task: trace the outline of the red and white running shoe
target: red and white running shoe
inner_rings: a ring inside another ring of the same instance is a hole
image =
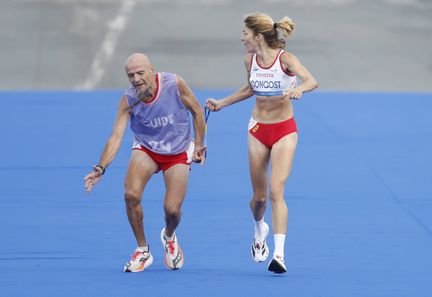
[[[165,228],[163,228],[161,232],[161,241],[163,246],[165,250],[165,254],[164,259],[165,264],[169,269],[174,270],[182,268],[182,267],[184,263],[184,255],[180,246],[178,243],[175,233],[172,240],[167,240],[165,237]]]
[[[153,258],[150,252],[148,246],[147,251],[144,251],[137,249],[132,256],[130,261],[125,264],[124,268],[124,272],[139,272],[150,266],[153,262]]]

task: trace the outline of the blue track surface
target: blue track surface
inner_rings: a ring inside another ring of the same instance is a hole
[[[293,172],[287,184],[286,197],[290,212],[286,251],[287,275],[273,276],[266,271],[266,264],[257,264],[252,261],[249,251],[253,226],[248,204],[251,194],[247,161],[246,130],[254,100],[247,101],[210,115],[208,134],[208,160],[204,168],[194,165],[181,223],[177,233],[185,255],[185,267],[179,271],[169,271],[164,267],[159,233],[164,224],[162,208],[163,186],[160,174],[154,177],[144,194],[145,228],[155,261],[149,269],[141,273],[127,274],[121,271],[136,245],[126,217],[122,195],[123,181],[132,142],[130,131],[125,137],[121,150],[102,181],[90,196],[84,194],[83,178],[98,159],[112,127],[120,91],[101,92],[0,92],[1,126],[0,182],[0,291],[2,296],[182,296],[318,296],[341,297],[388,296],[427,297],[432,293],[432,186],[432,94],[323,93],[317,92],[305,95],[301,101],[295,102],[296,116],[300,137]],[[197,90],[196,94],[202,103],[209,96],[219,98],[230,91]],[[270,212],[265,216],[270,222]]]

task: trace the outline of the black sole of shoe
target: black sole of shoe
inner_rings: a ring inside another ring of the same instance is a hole
[[[286,273],[286,269],[283,268],[278,262],[273,259],[270,263],[268,267],[268,270],[274,273],[280,274],[285,273]]]

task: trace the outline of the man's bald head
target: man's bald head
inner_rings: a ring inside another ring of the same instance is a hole
[[[149,59],[145,54],[141,53],[134,53],[129,56],[126,61],[125,66],[126,73],[133,72],[137,72],[138,67],[139,68],[143,68],[147,69],[149,66],[152,67],[151,63]]]
[[[156,81],[156,77],[154,73],[154,68],[147,56],[141,53],[134,53],[128,57],[125,64],[125,68],[126,74],[131,85],[135,88],[137,96],[140,101],[148,101],[154,98],[157,86]]]

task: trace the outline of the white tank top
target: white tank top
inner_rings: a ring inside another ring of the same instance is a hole
[[[255,54],[252,55],[251,63],[250,76],[249,81],[253,90],[255,95],[260,96],[279,96],[283,95],[283,91],[297,87],[297,82],[295,74],[289,74],[283,70],[281,56],[285,52],[281,49],[277,55],[275,60],[270,67],[264,67],[260,66],[257,60],[257,55]]]

